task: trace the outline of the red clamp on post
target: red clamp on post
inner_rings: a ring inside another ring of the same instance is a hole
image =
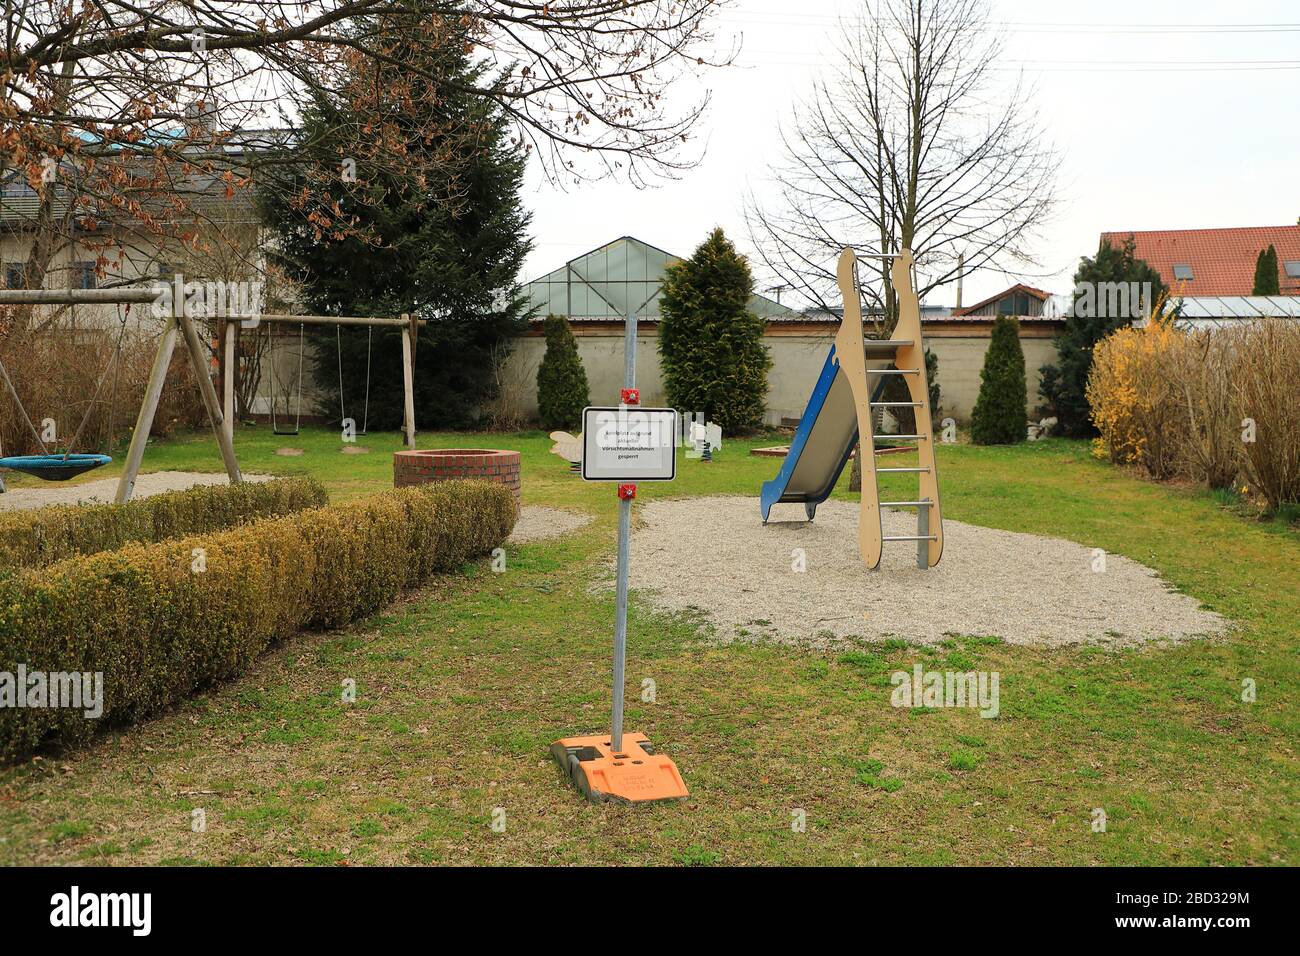
[[[639,389],[635,388],[622,388],[620,395],[621,403],[627,405],[638,405],[640,401],[640,396]]]
[[[620,484],[618,487],[618,496],[620,500],[632,500],[636,498],[637,485],[628,483],[630,484]]]

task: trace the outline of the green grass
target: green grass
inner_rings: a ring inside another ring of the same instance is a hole
[[[303,636],[267,655],[248,674],[142,726],[120,729],[86,751],[56,754],[0,772],[0,863],[349,864],[419,863],[892,864],[1296,864],[1300,818],[1297,623],[1300,619],[1300,535],[1283,521],[1253,521],[1210,494],[1139,481],[1090,457],[1085,443],[1051,441],[1004,449],[940,446],[946,517],[991,527],[1062,537],[1138,560],[1237,624],[1229,638],[1174,647],[1041,649],[1007,645],[995,635],[947,635],[939,648],[918,649],[896,640],[822,654],[771,645],[712,645],[693,619],[656,614],[634,599],[629,624],[628,727],[645,732],[677,762],[692,792],[685,804],[631,807],[585,805],[564,783],[545,750],[558,737],[607,729],[613,599],[588,587],[614,550],[614,491],[569,477],[541,433],[420,436],[421,447],[478,445],[522,451],[525,502],[588,511],[597,520],[572,536],[510,548],[506,574],[479,562],[346,631]],[[247,471],[315,474],[338,499],[390,486],[394,434],[363,437],[368,455],[342,455],[337,435],[316,429],[291,438],[245,428],[237,441]],[[919,662],[928,667],[1001,672],[1001,714],[988,721],[967,710],[891,708],[889,674]],[[767,439],[728,443],[712,464],[682,460],[675,483],[641,486],[641,497],[755,493],[779,463],[746,454]],[[146,469],[221,470],[211,438],[198,436],[149,447]],[[1092,809],[1107,811],[1107,832],[1091,832]],[[356,704],[341,701],[340,681],[356,680]],[[656,681],[656,704],[639,699],[642,679]],[[207,832],[190,829],[193,808],[206,810]],[[1246,678],[1256,682],[1258,702],[1240,700]],[[274,456],[285,445],[305,449],[302,458]],[[799,811],[807,816],[804,833],[790,826]]]

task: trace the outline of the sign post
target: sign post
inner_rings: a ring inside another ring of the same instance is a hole
[[[674,409],[642,408],[635,382],[636,314],[629,310],[625,325],[625,384],[617,407],[587,407],[583,413],[582,474],[583,480],[616,482],[619,508],[611,729],[611,735],[564,738],[549,748],[575,787],[591,801],[639,802],[683,798],[688,793],[672,759],[656,754],[650,741],[641,733],[624,733],[624,697],[632,504],[640,481],[668,481],[675,478],[677,413]]]

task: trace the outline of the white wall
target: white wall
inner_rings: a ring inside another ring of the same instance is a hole
[[[767,335],[765,342],[773,361],[768,380],[766,424],[779,425],[783,420],[800,418],[822,368],[833,339],[833,331],[822,335]],[[938,356],[942,414],[967,422],[978,396],[981,371],[990,336],[972,330],[971,334],[926,336],[926,346]],[[574,328],[579,354],[589,381],[591,401],[596,404],[616,404],[623,379],[623,337],[616,332],[583,330]],[[536,372],[545,351],[545,338],[531,333],[518,339],[507,368],[507,385],[518,397],[519,408],[527,418],[537,413]],[[657,332],[638,335],[637,379],[644,405],[666,405],[657,346]],[[1038,391],[1041,367],[1056,360],[1051,339],[1044,334],[1022,335],[1027,374],[1026,407],[1030,413],[1040,402]]]

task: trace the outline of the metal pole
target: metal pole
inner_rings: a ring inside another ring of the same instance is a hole
[[[623,729],[627,615],[631,518],[632,502],[630,498],[619,501],[618,557],[615,636],[614,645],[612,734],[611,743],[615,753],[621,752]]]
[[[619,501],[618,550],[617,567],[615,639],[614,644],[612,730],[611,743],[614,754],[620,753],[622,749],[626,655],[626,639],[632,499],[624,498]],[[625,323],[625,363],[624,384],[626,388],[635,388],[635,365],[637,318],[634,311],[628,310]]]

